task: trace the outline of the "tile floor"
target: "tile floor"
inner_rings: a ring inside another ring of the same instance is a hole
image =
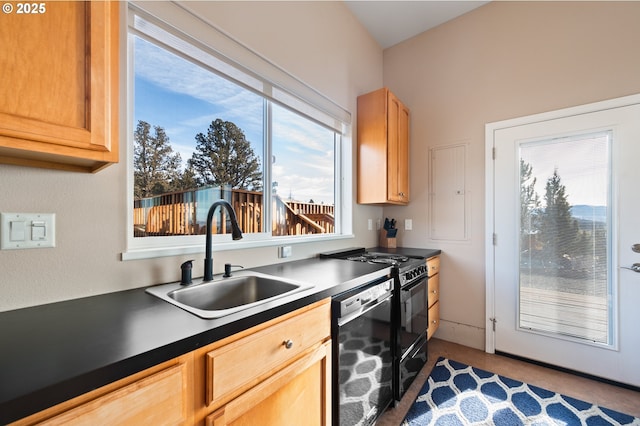
[[[399,426],[438,358],[441,356],[544,388],[593,403],[634,416],[640,417],[640,392],[630,390],[528,363],[497,355],[489,354],[479,350],[433,338],[429,341],[428,358],[427,363],[407,392],[398,406],[388,409],[378,420],[375,426]]]

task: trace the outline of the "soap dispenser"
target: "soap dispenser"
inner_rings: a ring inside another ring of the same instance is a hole
[[[193,260],[188,260],[181,264],[181,280],[180,284],[183,285],[187,285],[192,283],[192,264]]]

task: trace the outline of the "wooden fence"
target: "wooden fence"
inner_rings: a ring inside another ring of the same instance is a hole
[[[206,188],[195,190],[170,193],[148,198],[134,200],[134,237],[205,234],[206,230],[205,224],[207,211],[214,201],[221,198],[230,200],[236,214],[239,225],[244,233],[258,233],[263,231],[263,192],[240,190],[227,190],[216,188]],[[334,233],[334,205],[329,205],[282,200],[279,196],[273,195],[274,207],[272,211],[272,232],[273,236],[290,235],[300,235],[318,233]],[[214,215],[212,229],[218,233],[227,233],[226,213],[221,210],[220,214]]]

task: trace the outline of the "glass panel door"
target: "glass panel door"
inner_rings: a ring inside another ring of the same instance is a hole
[[[487,175],[492,189],[489,193],[491,208],[487,232],[493,232],[487,268],[488,349],[514,355],[640,387],[638,324],[640,320],[640,274],[633,271],[632,265],[639,262],[638,254],[631,248],[640,241],[638,184],[640,180],[640,120],[640,95],[495,123],[489,127],[487,133],[493,142],[491,159],[495,165]]]
[[[519,153],[520,175],[520,205],[519,295],[518,328],[532,332],[549,333],[595,343],[608,345],[612,343],[611,308],[609,303],[611,292],[610,255],[610,222],[611,130],[565,137],[520,143]]]

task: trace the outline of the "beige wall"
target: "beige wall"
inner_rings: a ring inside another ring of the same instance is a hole
[[[56,214],[56,247],[51,249],[0,251],[0,311],[150,285],[179,279],[179,266],[182,261],[195,257],[194,275],[202,275],[202,255],[121,262],[120,255],[126,248],[126,132],[122,132],[121,162],[93,175],[34,169],[0,165],[0,212],[52,212]],[[191,5],[204,16],[247,45],[352,112],[355,120],[355,104],[357,95],[382,86],[382,51],[341,2],[198,2]],[[354,232],[358,238],[327,243],[293,245],[293,259],[309,257],[320,251],[355,245],[370,246],[376,242],[376,232],[366,230],[366,220],[356,219],[382,216],[381,207],[354,206]],[[214,253],[215,272],[220,272],[225,261],[249,267],[278,262],[276,247],[246,250],[233,250]]]
[[[400,231],[403,246],[436,247],[443,249],[441,276],[441,327],[436,336],[480,348],[484,347],[485,306],[484,213],[484,132],[486,123],[628,95],[640,92],[640,2],[509,2],[498,1],[487,5],[384,51],[384,83],[411,108],[411,204],[407,207],[384,208],[384,215],[398,219],[413,218],[413,231]],[[428,152],[430,148],[466,143],[467,148],[466,187],[469,207],[470,239],[459,242],[430,240]]]

